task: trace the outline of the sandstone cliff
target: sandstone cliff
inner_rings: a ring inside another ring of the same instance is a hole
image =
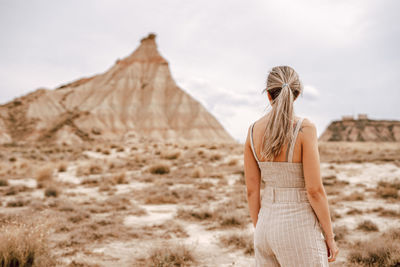
[[[154,34],[149,34],[132,54],[123,59],[116,62],[110,69],[103,73],[92,77],[83,78],[61,86],[53,90],[40,89],[19,98],[0,107],[0,143],[13,141],[80,142],[92,140],[116,140],[123,141],[133,137],[143,137],[160,140],[171,141],[186,141],[218,143],[223,142],[234,142],[233,138],[229,135],[213,115],[208,112],[201,104],[177,86],[171,75],[168,63],[158,52]]]
[[[333,121],[327,128],[324,133],[320,136],[319,141],[354,141],[393,142],[400,142],[400,121],[392,120],[373,120],[363,117],[360,119],[345,118],[343,120]]]

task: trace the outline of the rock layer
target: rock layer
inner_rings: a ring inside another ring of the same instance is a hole
[[[0,142],[21,141],[55,141],[60,142],[98,140],[116,140],[123,141],[133,136],[168,141],[190,141],[195,142],[228,143],[235,142],[213,115],[208,112],[199,102],[177,86],[171,75],[168,62],[158,52],[154,34],[149,34],[132,54],[123,59],[117,61],[110,69],[103,73],[92,77],[83,78],[61,86],[53,90],[40,89],[4,105],[0,106]]]
[[[360,119],[344,119],[346,120],[333,121],[327,128],[324,133],[320,136],[319,141],[361,141],[384,142],[400,142],[400,121],[392,120],[382,120]]]

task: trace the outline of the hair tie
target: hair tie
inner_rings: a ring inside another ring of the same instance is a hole
[[[282,90],[285,86],[288,86],[288,83],[284,83],[282,86]]]

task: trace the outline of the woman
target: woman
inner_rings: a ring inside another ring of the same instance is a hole
[[[254,245],[256,266],[307,266],[329,266],[327,261],[334,262],[339,251],[335,243],[327,198],[320,175],[318,144],[315,125],[307,119],[294,116],[293,103],[303,90],[303,86],[295,70],[288,66],[276,66],[269,72],[266,91],[272,107],[271,111],[250,126],[245,144],[244,153],[245,177],[247,189],[247,197],[251,218],[255,227],[254,236]],[[266,184],[261,198],[260,194],[260,185],[261,177]]]

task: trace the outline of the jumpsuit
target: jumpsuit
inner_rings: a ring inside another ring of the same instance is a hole
[[[328,254],[321,226],[315,213],[307,197],[303,172],[303,163],[292,163],[294,146],[303,118],[300,118],[297,122],[294,132],[294,137],[288,146],[288,150],[286,154],[287,162],[267,162],[259,161],[254,149],[253,132],[254,122],[251,126],[251,145],[252,151],[260,169],[261,177],[266,184],[261,197],[261,205],[256,226],[254,232],[254,240],[255,262],[256,267],[266,266],[299,267],[325,267],[329,266],[328,259]]]

